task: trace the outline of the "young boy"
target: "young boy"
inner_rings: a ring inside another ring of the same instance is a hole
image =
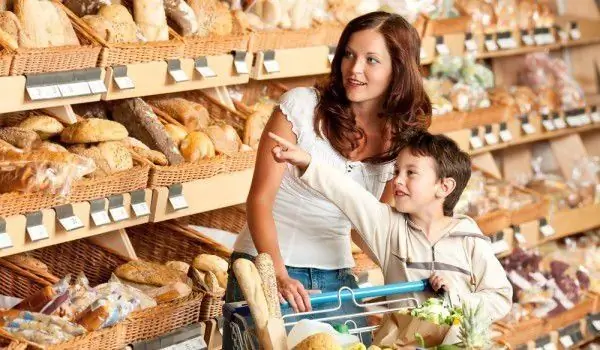
[[[319,192],[339,207],[349,219],[360,234],[367,252],[382,269],[386,284],[415,280],[428,279],[434,291],[446,290],[454,306],[464,301],[475,306],[481,301],[490,319],[497,320],[503,318],[511,308],[512,288],[502,267],[493,252],[488,238],[483,235],[474,220],[464,215],[453,215],[453,210],[471,175],[471,162],[469,156],[459,148],[455,142],[444,136],[420,132],[410,139],[397,158],[393,182],[395,207],[380,202],[351,179],[326,166],[311,161],[310,155],[297,146],[273,134],[268,135],[279,144],[272,150],[275,161],[291,163],[302,172],[301,180]],[[410,295],[421,302],[432,296],[431,292]],[[407,298],[403,295],[397,298]]]

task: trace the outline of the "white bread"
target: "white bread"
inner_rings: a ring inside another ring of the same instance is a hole
[[[233,264],[233,270],[238,281],[241,289],[250,309],[256,327],[259,334],[265,332],[266,330],[269,318],[269,311],[267,302],[263,291],[259,274],[254,264],[250,260],[239,258]]]
[[[163,0],[134,0],[134,18],[144,37],[149,41],[165,41],[169,40],[169,35],[165,10]]]
[[[228,262],[224,259],[215,255],[206,254],[202,254],[195,257],[193,263],[193,267],[201,271],[208,272],[212,272],[216,274],[220,272],[224,272],[227,273],[228,267]]]

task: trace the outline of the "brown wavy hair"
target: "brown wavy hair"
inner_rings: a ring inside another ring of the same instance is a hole
[[[394,161],[412,131],[425,130],[430,126],[432,109],[430,100],[423,87],[420,64],[420,38],[415,28],[399,15],[383,12],[372,12],[354,19],[345,28],[337,46],[329,77],[326,82],[317,87],[320,96],[316,111],[314,127],[317,134],[327,138],[333,147],[341,154],[346,156],[359,147],[359,141],[366,137],[364,131],[358,127],[343,85],[341,65],[350,38],[353,33],[370,29],[376,30],[383,36],[392,61],[392,78],[384,99],[383,110],[378,117],[386,119],[386,127],[390,129],[391,137],[391,145],[387,151],[364,160],[373,163],[382,163]]]

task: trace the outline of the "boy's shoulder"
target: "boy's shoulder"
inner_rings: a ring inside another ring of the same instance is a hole
[[[476,242],[479,241],[487,243],[490,243],[491,241],[489,237],[485,236],[477,224],[475,220],[468,216],[459,214],[454,216],[454,218],[460,221],[453,227],[452,231],[449,235],[450,237],[463,238],[470,238]]]

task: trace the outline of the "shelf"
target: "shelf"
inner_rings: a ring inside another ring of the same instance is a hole
[[[27,219],[25,215],[17,215],[5,218],[6,226],[6,231],[12,242],[12,247],[0,250],[0,257],[16,254],[70,241],[94,236],[128,227],[143,224],[149,222],[150,216],[135,217],[131,204],[131,198],[130,194],[123,194],[123,207],[130,218],[117,222],[113,222],[100,226],[95,226],[91,217],[91,204],[87,202],[76,203],[71,205],[74,214],[80,220],[84,227],[70,231],[66,231],[57,219],[57,213],[55,209],[44,209],[38,212],[42,215],[42,224],[47,234],[47,238],[38,240],[33,242],[27,232]],[[145,196],[146,205],[150,208],[152,196],[151,190],[145,189]],[[108,203],[105,199],[105,210],[107,209]]]
[[[218,209],[243,203],[246,201],[250,186],[254,169],[248,169],[243,171],[225,174],[221,174],[207,179],[199,180],[181,184],[181,193],[185,199],[187,207],[176,211],[170,203],[169,194],[169,188],[164,187],[158,188],[153,190],[153,197],[151,211],[151,222],[158,222]]]
[[[250,80],[248,74],[237,74],[234,65],[234,55],[206,56],[207,65],[217,76],[204,78],[195,68],[195,61],[191,59],[174,60],[180,64],[180,70],[190,80],[177,82],[170,75],[167,61],[132,64],[125,66],[108,68],[105,80],[107,91],[102,97],[103,100],[112,100],[177,92],[246,83]],[[115,80],[115,76],[129,78],[133,84],[133,88],[120,89]],[[252,55],[246,55],[245,62],[248,68],[252,62]]]
[[[257,52],[256,57],[251,74],[251,78],[257,80],[264,80],[326,74],[330,72],[329,53],[329,47],[325,46],[310,47],[293,49],[287,49]],[[267,71],[273,71],[271,74]]]

